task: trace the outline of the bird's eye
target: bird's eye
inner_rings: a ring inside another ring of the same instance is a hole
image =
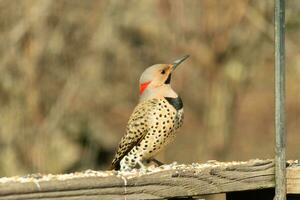
[[[164,69],[163,71],[162,69],[161,74],[165,74],[166,73]]]

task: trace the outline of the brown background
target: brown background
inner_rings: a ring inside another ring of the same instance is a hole
[[[60,173],[88,169],[106,169],[109,165],[116,147],[125,129],[126,123],[138,99],[138,78],[145,68],[156,63],[168,63],[186,54],[191,54],[190,59],[176,71],[173,81],[173,86],[183,99],[185,108],[185,121],[175,142],[157,157],[161,160],[168,163],[175,161],[181,163],[204,162],[212,159],[224,161],[235,160],[246,160],[254,158],[272,158],[274,154],[274,104],[273,13],[273,0],[267,0],[160,0],[132,0],[128,1],[114,0],[90,1],[72,0],[9,0],[1,0],[0,6],[0,176],[8,176],[38,172],[47,173]],[[287,1],[286,19],[287,75],[287,158],[296,159],[300,157],[299,145],[300,111],[300,36],[300,1]]]

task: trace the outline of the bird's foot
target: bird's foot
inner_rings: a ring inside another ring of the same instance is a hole
[[[145,173],[149,171],[148,170],[146,166],[139,160],[138,159],[137,163],[140,167],[139,171],[140,169],[140,171]]]
[[[150,163],[152,161],[153,162],[158,166],[164,165],[164,163],[163,163],[158,160],[154,158],[149,159]]]

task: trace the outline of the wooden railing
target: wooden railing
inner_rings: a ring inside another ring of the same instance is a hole
[[[189,165],[179,164],[164,165],[160,167],[150,167],[147,171],[140,171],[136,170],[129,172],[105,171],[95,171],[89,170],[82,172],[58,175],[44,175],[36,174],[23,177],[18,177],[0,178],[0,200],[31,199],[59,199],[70,200],[79,199],[116,200],[123,199],[130,200],[184,198],[199,198],[204,195],[222,193],[226,193],[227,199],[265,199],[263,200],[273,199],[274,195],[274,160],[251,160],[246,162],[227,162],[227,163],[212,161],[202,164],[193,164]],[[291,161],[287,163],[287,187],[288,199],[300,199],[300,165],[295,161]]]

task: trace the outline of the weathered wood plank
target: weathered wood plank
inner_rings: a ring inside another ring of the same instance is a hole
[[[79,199],[101,199],[106,200],[125,199],[166,199],[176,197],[193,197],[209,194],[269,188],[274,188],[274,164],[273,160],[252,160],[247,162],[234,162],[228,163],[212,162],[203,164],[181,165],[169,165],[158,168],[150,168],[148,173],[144,173],[136,171],[130,172],[114,172],[110,171],[104,172],[88,171],[81,173],[62,175],[54,175],[27,177],[23,177],[0,178],[0,200],[33,199],[64,199],[68,200]],[[291,180],[298,183],[300,178],[295,178],[294,173],[299,174],[293,171],[289,177],[293,177]],[[300,193],[298,189],[293,186],[291,191]]]
[[[295,194],[300,194],[300,166],[296,166],[292,167],[289,167],[287,171],[286,178],[287,176],[287,189],[288,193]]]

